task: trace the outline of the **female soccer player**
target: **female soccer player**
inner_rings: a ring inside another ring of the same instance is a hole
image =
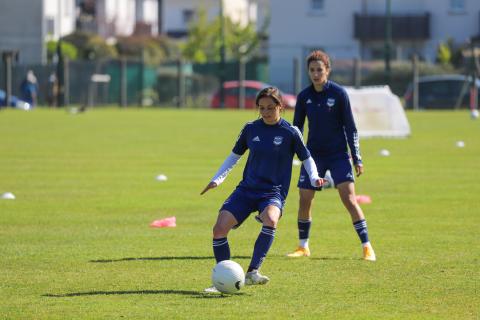
[[[276,227],[281,216],[290,183],[293,157],[295,153],[303,163],[310,182],[313,186],[320,187],[323,183],[323,179],[319,178],[315,164],[303,142],[301,132],[280,117],[283,109],[282,100],[279,90],[273,87],[269,87],[260,91],[256,98],[256,104],[259,110],[261,118],[245,125],[238,138],[231,153],[224,162],[218,171],[201,193],[202,194],[222,183],[230,171],[247,149],[249,153],[243,174],[243,178],[232,194],[228,197],[221,207],[215,224],[213,228],[213,252],[217,262],[230,259],[230,250],[227,236],[230,230],[240,226],[255,210],[260,214],[255,217],[262,224],[262,229],[255,243],[252,258],[246,274],[245,281],[247,285],[266,284],[270,279],[258,272],[274,239]]]
[[[354,177],[350,157],[348,153],[347,143],[350,151],[357,177],[361,175],[364,171],[359,148],[359,139],[350,104],[346,91],[336,83],[327,79],[331,71],[329,56],[322,51],[317,50],[310,53],[307,59],[308,74],[312,84],[298,94],[293,123],[302,133],[306,117],[308,121],[309,129],[307,144],[318,169],[319,176],[324,177],[326,170],[330,170],[334,182],[344,206],[349,212],[355,229],[361,241],[363,250],[363,259],[375,262],[376,257],[368,237],[367,225],[363,212],[356,200],[354,184]],[[310,252],[308,244],[309,234],[312,219],[311,208],[315,192],[322,189],[310,186],[305,180],[306,172],[302,165],[298,184],[300,197],[298,213],[299,247],[292,253],[288,254],[289,257],[296,257],[309,256]]]

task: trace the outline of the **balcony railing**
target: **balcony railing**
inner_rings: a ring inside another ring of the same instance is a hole
[[[430,13],[426,13],[422,15],[391,15],[391,32],[393,40],[428,40],[430,37]],[[364,15],[355,13],[354,16],[354,38],[363,41],[384,40],[386,35],[386,23],[387,19],[385,15]]]

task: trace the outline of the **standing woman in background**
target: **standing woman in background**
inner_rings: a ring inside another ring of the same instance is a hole
[[[324,178],[326,170],[330,170],[332,178],[340,196],[341,200],[351,217],[353,224],[362,244],[363,260],[375,261],[376,257],[369,240],[366,221],[363,212],[356,199],[352,166],[351,160],[358,178],[364,171],[359,148],[359,139],[348,96],[344,88],[332,81],[328,80],[331,69],[329,56],[322,51],[317,50],[310,53],[307,59],[308,74],[312,84],[298,94],[293,123],[302,132],[307,117],[309,130],[307,144],[318,169],[319,176]],[[312,187],[306,180],[306,171],[302,165],[298,184],[300,197],[298,213],[299,244],[296,250],[287,256],[292,257],[310,256],[308,241],[312,218],[311,208],[315,193],[322,188]],[[350,148],[350,156],[347,149]]]
[[[303,163],[308,180],[313,186],[320,187],[323,183],[323,179],[319,178],[315,164],[303,141],[300,131],[281,118],[281,113],[283,109],[282,98],[278,89],[273,87],[269,87],[260,91],[256,98],[256,104],[260,113],[260,119],[247,123],[241,132],[230,154],[212,179],[200,194],[202,194],[222,183],[230,171],[240,158],[248,149],[249,153],[241,181],[233,192],[222,205],[213,229],[213,251],[217,263],[221,261],[230,259],[230,249],[227,237],[230,230],[240,226],[255,210],[259,213],[255,218],[263,224],[254,246],[252,258],[245,277],[246,285],[266,284],[270,279],[266,276],[260,274],[259,270],[273,242],[278,222],[281,216],[290,185],[293,158],[295,153]],[[214,288],[207,288],[206,291],[214,291]]]

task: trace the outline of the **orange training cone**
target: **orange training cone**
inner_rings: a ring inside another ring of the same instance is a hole
[[[177,217],[174,216],[154,221],[150,224],[150,227],[162,228],[163,227],[176,227],[176,218]]]
[[[370,196],[366,195],[358,195],[357,194],[356,199],[359,204],[370,204],[372,201]]]

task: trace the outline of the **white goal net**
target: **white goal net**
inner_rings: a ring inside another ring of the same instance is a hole
[[[347,87],[346,88],[350,101],[357,127],[360,137],[406,137],[410,135],[410,126],[401,103],[399,97],[392,93],[388,86],[375,86],[373,87],[363,87],[359,88]]]

